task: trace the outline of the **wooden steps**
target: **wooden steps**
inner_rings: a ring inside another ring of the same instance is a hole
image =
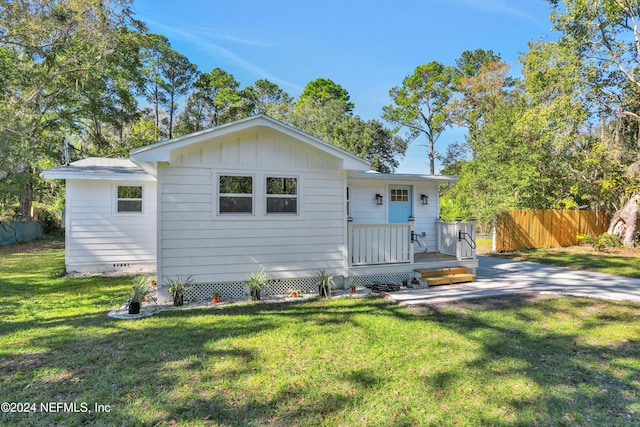
[[[459,283],[474,282],[476,275],[468,272],[468,269],[464,267],[453,267],[449,268],[445,268],[424,270],[414,270],[421,275],[419,281],[428,286],[445,285],[449,285],[455,283]]]

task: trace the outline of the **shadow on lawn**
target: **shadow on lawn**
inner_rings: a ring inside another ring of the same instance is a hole
[[[537,413],[534,422],[557,425],[566,414],[581,413],[582,421],[575,419],[578,424],[624,425],[638,404],[640,371],[632,366],[623,366],[629,376],[617,376],[594,367],[619,364],[621,353],[634,360],[639,357],[640,342],[633,339],[618,347],[583,343],[575,333],[532,334],[522,327],[487,320],[482,310],[470,305],[457,309],[434,307],[415,313],[378,299],[348,301],[265,304],[231,307],[219,310],[208,309],[164,312],[154,317],[132,321],[116,321],[107,318],[105,313],[54,318],[43,324],[48,331],[32,339],[31,346],[48,348],[45,352],[29,355],[22,352],[0,359],[0,383],[5,401],[85,401],[112,405],[114,409],[110,414],[34,414],[32,419],[19,414],[2,414],[0,419],[16,425],[69,423],[138,424],[166,424],[175,420],[186,423],[238,426],[271,424],[276,425],[334,423],[362,407],[378,413],[397,411],[399,416],[369,421],[374,424],[414,425],[423,423],[447,425],[453,423],[447,410],[430,409],[428,423],[419,412],[402,411],[393,400],[378,401],[379,388],[395,380],[386,373],[356,366],[345,368],[345,389],[318,389],[318,383],[310,380],[303,366],[294,374],[288,374],[285,359],[281,370],[268,373],[259,361],[266,356],[251,342],[287,325],[294,329],[292,338],[302,338],[306,329],[328,331],[348,324],[356,334],[369,332],[363,321],[368,316],[387,318],[389,323],[411,322],[416,334],[427,324],[453,332],[476,344],[479,353],[458,370],[437,370],[434,374],[417,376],[426,399],[440,399],[440,405],[457,405],[453,396],[467,372],[476,372],[483,378],[479,388],[502,381],[506,375],[517,375],[537,384],[542,391],[538,396],[513,397],[508,402],[508,410],[517,414],[527,410]],[[514,314],[514,322],[541,322],[547,317],[567,315],[562,307],[550,301],[535,301],[535,311],[526,297],[497,303],[487,310]],[[582,324],[584,328],[596,328],[609,322],[630,321],[629,314],[614,312],[595,316]],[[477,413],[473,419],[476,423],[499,425],[509,423],[493,414]],[[25,321],[13,326],[12,333],[38,328],[38,321]],[[585,300],[572,300],[571,310],[584,310],[595,303]],[[496,363],[509,359],[519,360],[517,367],[495,369]],[[256,394],[242,388],[245,383],[261,391]],[[515,424],[528,424],[532,418],[519,419],[516,414]],[[361,392],[350,394],[349,384]],[[252,381],[265,381],[258,388]],[[335,362],[339,364],[340,354],[334,354]],[[273,346],[273,352],[285,350]]]
[[[537,414],[534,421],[543,425],[574,425],[638,425],[637,412],[640,407],[640,371],[637,362],[640,357],[640,339],[627,340],[615,345],[599,345],[582,340],[582,333],[616,322],[637,323],[637,314],[627,312],[597,313],[598,302],[590,299],[564,298],[573,314],[566,312],[566,305],[555,305],[555,299],[540,299],[534,296],[520,296],[491,301],[489,310],[504,311],[507,317],[515,307],[515,319],[520,322],[534,322],[543,323],[553,316],[573,316],[586,310],[597,311],[592,318],[579,318],[581,323],[578,333],[561,332],[538,334],[527,333],[521,326],[498,326],[496,322],[488,321],[474,309],[470,311],[433,307],[424,310],[429,318],[477,343],[482,350],[476,359],[467,364],[466,372],[483,372],[484,382],[498,384],[508,375],[528,379],[541,388],[540,396],[534,399],[525,396],[511,399],[509,405],[514,412],[529,408]],[[441,395],[456,388],[459,379],[447,371],[435,376],[422,378],[432,392]],[[477,300],[463,305],[482,309],[486,301]],[[519,360],[518,364],[506,363],[501,367],[501,361]],[[534,303],[539,315],[530,313]],[[486,419],[491,423],[500,421]]]
[[[611,274],[618,274],[630,277],[640,278],[640,262],[637,257],[629,257],[619,256],[614,253],[601,252],[591,253],[586,253],[559,249],[555,250],[537,250],[500,253],[496,254],[492,254],[493,257],[534,262],[562,267],[591,271],[611,272]]]

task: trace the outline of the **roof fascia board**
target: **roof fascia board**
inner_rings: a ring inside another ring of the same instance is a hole
[[[407,181],[448,182],[452,183],[458,181],[458,177],[446,175],[432,175],[410,174],[397,174],[375,173],[358,173],[360,174],[349,175],[347,179],[357,179],[397,181]]]
[[[106,173],[85,173],[78,171],[67,171],[50,169],[42,172],[43,177],[47,179],[63,179],[86,180],[102,180],[125,181],[156,181],[156,178],[147,174],[128,174]]]

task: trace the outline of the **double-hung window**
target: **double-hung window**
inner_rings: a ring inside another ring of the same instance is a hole
[[[295,177],[280,177],[266,176],[266,214],[298,214],[298,179]]]
[[[143,209],[143,186],[117,186],[117,204],[116,209],[118,213],[142,213]]]
[[[253,176],[228,175],[219,175],[219,214],[253,214]]]

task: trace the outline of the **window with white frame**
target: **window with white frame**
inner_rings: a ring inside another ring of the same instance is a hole
[[[220,175],[218,184],[219,204],[219,214],[253,214],[253,176],[227,175]]]
[[[274,177],[266,176],[266,214],[298,214],[298,179],[295,177]]]
[[[143,186],[117,186],[117,205],[116,209],[118,213],[142,213],[143,209]]]

